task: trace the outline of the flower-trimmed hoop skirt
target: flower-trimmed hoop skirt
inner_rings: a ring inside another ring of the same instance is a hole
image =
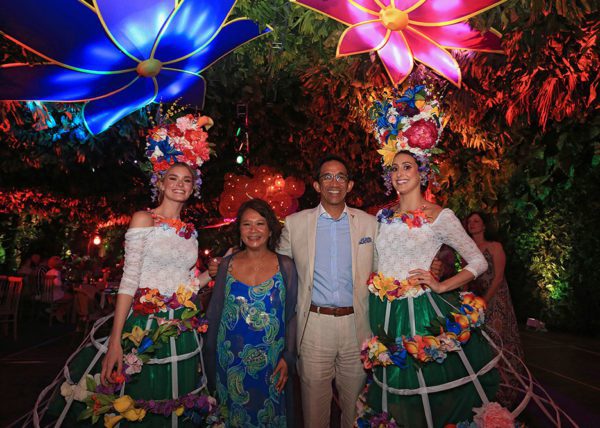
[[[152,356],[152,360],[144,364],[140,372],[131,376],[131,380],[124,383],[122,389],[115,394],[122,396],[127,395],[136,400],[156,401],[147,403],[146,407],[154,405],[156,411],[164,414],[158,414],[148,411],[141,421],[129,422],[125,419],[120,420],[120,426],[151,427],[161,428],[166,426],[179,427],[190,427],[197,426],[197,421],[193,424],[191,415],[187,412],[178,417],[175,411],[181,405],[172,400],[190,394],[198,394],[205,391],[206,383],[201,357],[202,339],[194,329],[182,332],[176,337],[170,337]],[[62,421],[62,426],[103,426],[102,415],[96,424],[92,424],[90,419],[78,421],[78,417],[86,407],[84,403],[71,399],[65,399],[60,393],[59,386],[65,379],[75,385],[87,374],[93,375],[101,372],[101,362],[106,351],[107,337],[96,340],[94,334],[100,326],[110,319],[112,315],[98,320],[90,334],[90,342],[71,356],[63,370],[65,376],[57,378],[53,385],[45,389],[36,405],[40,403],[43,394],[54,386],[54,392],[44,419]],[[158,328],[157,319],[179,320],[185,308],[175,310],[171,309],[149,315],[137,315],[131,312],[125,324],[123,333],[131,332],[136,326],[144,330]],[[158,403],[159,400],[170,400],[171,403]]]
[[[376,413],[387,411],[399,425],[414,428],[427,427],[428,412],[431,417],[432,425],[437,428],[449,423],[458,423],[472,418],[473,408],[481,406],[482,400],[479,393],[484,393],[488,400],[493,401],[499,382],[497,371],[493,368],[496,358],[487,341],[476,331],[471,331],[470,341],[461,347],[473,373],[485,372],[476,376],[479,385],[467,379],[470,374],[459,352],[448,352],[444,361],[440,363],[433,361],[419,365],[409,358],[407,368],[401,368],[395,365],[373,367],[373,382],[368,386],[367,403]],[[433,334],[427,329],[438,316],[431,302],[434,302],[443,317],[460,307],[459,293],[455,291],[440,295],[428,292],[415,298],[410,297],[390,302],[389,319],[387,326],[387,336],[395,337],[420,335],[425,336]],[[386,317],[387,300],[382,302],[377,296],[369,294],[369,315],[372,331],[376,335],[382,331]],[[385,384],[393,390],[383,394],[382,388]]]

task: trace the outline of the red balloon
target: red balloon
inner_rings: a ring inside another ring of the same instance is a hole
[[[220,199],[219,204],[219,211],[224,218],[234,218],[238,209],[235,206],[235,201],[232,193],[227,192],[223,192]],[[238,207],[239,209],[239,204]]]
[[[272,197],[272,202],[274,206],[274,209],[280,218],[286,216],[290,211],[292,204],[292,199],[287,193],[280,192]]]
[[[292,201],[290,209],[288,213],[288,215],[294,213],[298,210],[299,204],[297,199],[292,198]]]
[[[246,186],[250,182],[250,178],[246,176],[235,176],[234,181],[236,189],[238,189],[245,190]]]
[[[263,199],[266,197],[267,191],[266,186],[261,182],[263,181],[256,179],[251,180],[248,185],[246,189],[248,195],[253,198]]]
[[[295,177],[291,176],[285,179],[285,191],[291,196],[295,198],[300,197],[304,193],[305,189],[305,185],[303,181]]]

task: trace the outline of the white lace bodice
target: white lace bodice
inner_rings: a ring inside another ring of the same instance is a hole
[[[487,263],[484,257],[476,245],[466,232],[452,210],[448,209],[443,209],[434,222],[425,224],[420,227],[409,228],[405,223],[399,221],[388,224],[380,221],[376,242],[376,253],[374,271],[380,272],[386,276],[391,276],[397,279],[404,279],[409,276],[408,271],[415,269],[429,270],[432,262],[440,247],[445,244],[455,249],[468,264],[463,268],[471,272],[476,277],[483,273],[487,268]]]
[[[145,288],[158,289],[163,296],[171,296],[179,286],[189,284],[193,273],[198,254],[198,244],[195,234],[188,239],[178,235],[175,229],[163,224],[152,227],[130,228],[125,235],[125,262],[123,274],[119,289],[120,294],[134,295],[138,288]]]

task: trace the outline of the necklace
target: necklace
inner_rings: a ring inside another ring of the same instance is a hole
[[[384,209],[378,214],[377,218],[378,222],[389,224],[399,222],[406,224],[411,229],[416,227],[420,227],[424,224],[429,223],[429,219],[424,211],[425,205],[415,210],[401,211],[397,211],[390,209]]]
[[[194,225],[191,223],[187,223],[179,219],[167,218],[149,209],[148,211],[151,215],[157,225],[164,225],[173,228],[179,236],[189,239],[195,231]]]

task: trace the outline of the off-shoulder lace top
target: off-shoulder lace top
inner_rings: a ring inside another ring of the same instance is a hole
[[[134,295],[138,288],[145,288],[158,289],[162,295],[171,296],[179,286],[189,284],[193,273],[198,254],[198,245],[195,232],[186,238],[174,228],[164,223],[158,223],[153,227],[130,228],[125,235],[125,261],[123,274],[118,293],[123,294]]]
[[[410,227],[402,221],[394,221],[390,223],[384,221],[379,223],[379,229],[376,239],[376,253],[374,269],[386,276],[391,276],[398,279],[403,279],[409,276],[408,271],[415,269],[429,270],[432,262],[443,243],[456,250],[467,263],[464,268],[477,277],[487,269],[487,263],[484,257],[476,245],[466,232],[452,210],[444,208],[439,214],[435,221],[425,223],[420,227]],[[380,213],[376,217],[380,219]]]

